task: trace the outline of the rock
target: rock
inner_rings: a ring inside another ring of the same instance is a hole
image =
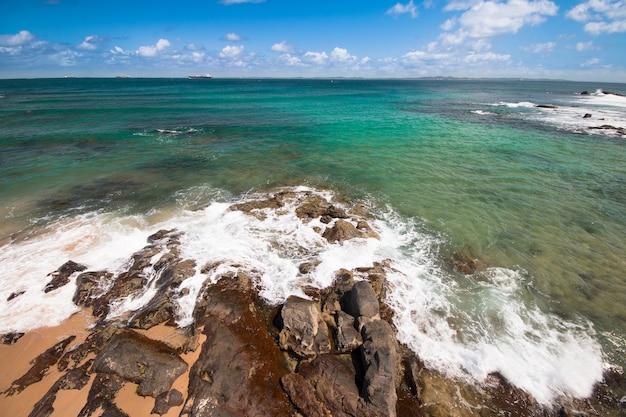
[[[85,266],[69,260],[55,271],[47,275],[52,277],[51,281],[44,287],[44,292],[47,293],[67,284],[69,281],[69,277],[74,273],[83,271],[88,268]]]
[[[182,393],[174,388],[173,390],[163,393],[158,396],[155,401],[155,405],[150,414],[155,414],[162,415],[167,414],[170,408],[182,405],[184,403],[184,399]]]
[[[316,396],[315,388],[313,386],[309,381],[300,375],[291,373],[286,375],[281,378],[281,384],[292,402],[301,414],[305,417],[332,416],[332,414]]]
[[[52,414],[55,411],[53,405],[56,399],[58,391],[63,390],[79,390],[85,387],[90,380],[89,369],[94,361],[90,360],[78,368],[73,369],[69,371],[56,381],[50,389],[35,405],[28,417],[46,417]]]
[[[359,237],[363,237],[362,232],[357,229],[353,224],[347,221],[339,219],[335,223],[335,225],[331,228],[326,228],[322,236],[330,242],[342,242],[350,239]]]
[[[359,399],[359,393],[358,388],[355,382],[355,371],[350,355],[321,355],[309,363],[307,362],[302,363],[297,372],[304,377],[315,389],[315,398],[322,402],[325,409],[327,409],[333,417],[339,417],[360,416],[358,411]]]
[[[364,415],[383,415],[392,417],[396,416],[396,410],[397,396],[396,389],[400,382],[400,358],[398,345],[395,334],[389,323],[382,320],[374,320],[365,323],[362,327],[363,344],[361,348],[364,373],[361,394],[364,400],[362,404]]]
[[[21,291],[17,291],[10,294],[8,298],[7,296],[7,302],[12,300],[24,294],[25,292],[25,290],[19,290]]]
[[[13,382],[9,388],[4,392],[8,396],[18,394],[32,384],[41,381],[50,368],[58,362],[66,348],[77,336],[69,336],[48,349],[32,361],[32,366],[24,375]]]
[[[142,336],[133,331],[127,330],[112,337],[96,358],[93,368],[99,373],[106,373],[118,375],[125,380],[138,384],[137,393],[142,396],[150,396],[155,398],[162,393],[169,391],[175,379],[187,370],[187,365],[172,348],[165,344]]]
[[[204,314],[195,313],[197,318],[197,325],[207,337],[203,345],[198,359],[191,369],[189,377],[189,391],[181,415],[187,414],[195,417],[210,416],[289,416],[294,414],[294,408],[280,385],[280,378],[289,372],[280,349],[268,331],[268,323],[263,318],[265,314],[255,306],[253,290],[241,286],[237,279],[223,278],[206,289],[206,305],[202,310]]]
[[[348,305],[346,311],[356,318],[363,316],[370,318],[378,317],[380,311],[378,298],[368,281],[359,281],[355,283],[350,292],[350,296]]]
[[[172,299],[176,290],[184,280],[194,275],[196,264],[193,260],[182,260],[175,258],[166,263],[157,262],[154,267],[160,275],[156,283],[158,290],[157,295],[147,304],[142,309],[135,313],[129,323],[129,327],[144,329],[149,329],[161,323],[174,319],[174,314],[176,307]]]
[[[328,216],[332,218],[339,218],[344,219],[349,217],[346,212],[342,208],[334,206],[335,205],[331,205],[324,211],[323,215]]]
[[[355,322],[354,317],[342,311],[338,311],[336,314],[337,329],[336,330],[336,347],[339,353],[343,353],[350,352],[358,348],[362,343],[362,339],[361,335],[354,326]]]
[[[16,343],[20,338],[24,336],[25,333],[19,332],[13,332],[3,335],[0,339],[2,344],[9,345]]]
[[[290,296],[286,301],[281,311],[282,325],[282,329],[279,336],[280,347],[285,350],[291,350],[300,357],[309,359],[313,358],[317,355],[330,352],[330,343],[328,327],[323,319],[318,303],[314,301],[308,300],[295,296]]]
[[[539,104],[534,107],[540,108],[553,109],[557,109],[558,107],[554,105]]]
[[[107,288],[107,284],[111,281],[113,274],[106,271],[98,271],[96,272],[86,272],[79,275],[76,280],[77,287],[73,299],[74,303],[79,306],[89,307],[93,306],[95,300],[102,296],[104,293],[104,288]]]
[[[124,380],[119,376],[115,374],[108,374],[97,374],[93,382],[88,395],[87,402],[76,417],[90,417],[99,409],[103,410],[103,414],[98,414],[99,417],[104,417],[105,415],[109,417],[130,417],[116,406],[114,401],[117,393],[124,385]]]
[[[583,117],[585,119],[590,118],[593,116],[589,113],[586,113]]]
[[[314,195],[308,195],[304,201],[296,210],[296,215],[300,218],[305,221],[320,217],[325,214],[326,211],[329,207],[329,203],[325,199],[320,196]]]
[[[380,236],[375,232],[365,220],[358,220],[356,228],[361,232],[362,232],[364,236],[368,238],[372,238],[380,240]]]

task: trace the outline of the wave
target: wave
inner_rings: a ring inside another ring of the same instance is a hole
[[[144,216],[125,216],[114,213],[88,213],[59,221],[31,238],[9,243],[0,248],[0,333],[56,325],[78,310],[72,301],[75,286],[67,285],[49,293],[42,293],[50,274],[69,258],[93,270],[123,271],[134,253],[145,246],[147,237],[159,229],[176,229],[180,234],[181,258],[196,260],[196,273],[181,284],[177,297],[177,324],[184,327],[193,321],[193,310],[203,284],[227,273],[243,269],[255,282],[261,296],[271,304],[281,304],[290,294],[305,297],[303,286],[328,287],[340,268],[357,271],[374,263],[389,264],[387,302],[395,313],[394,321],[400,341],[416,352],[425,364],[450,376],[480,383],[492,372],[498,372],[545,404],[560,395],[588,397],[594,384],[602,378],[603,358],[592,327],[584,320],[580,323],[567,322],[537,307],[527,291],[529,277],[521,270],[494,268],[468,275],[452,274],[441,268],[437,253],[442,240],[422,230],[418,221],[400,216],[392,208],[374,209],[367,221],[379,238],[365,237],[332,243],[320,235],[326,225],[319,216],[304,221],[297,214],[299,196],[305,194],[322,198],[345,210],[353,209],[336,201],[330,191],[301,187],[289,188],[279,207],[260,206],[248,212],[232,209],[233,204],[246,204],[268,198],[268,193],[252,193],[233,199],[216,198],[199,209],[190,209],[185,201],[175,208]],[[153,266],[161,255],[157,252],[145,271],[149,283],[143,290],[111,306],[109,317],[117,317],[133,311],[150,301],[155,293],[154,284],[158,279]],[[199,190],[191,190],[192,207],[197,204]],[[219,190],[207,190],[205,195],[222,196]],[[304,262],[312,267],[304,272],[300,267]]]

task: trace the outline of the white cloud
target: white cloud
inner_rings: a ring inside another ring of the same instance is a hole
[[[537,25],[545,21],[546,16],[555,16],[559,8],[552,1],[546,0],[509,0],[505,3],[501,3],[492,1],[482,1],[473,5],[470,9],[463,13],[459,19],[459,23],[464,34],[469,37],[489,37],[507,33],[515,33],[525,25]]]
[[[335,47],[331,53],[330,57],[331,61],[336,62],[350,62],[355,61],[357,57],[352,55],[348,53],[347,49],[336,47]]]
[[[95,50],[98,48],[98,44],[102,43],[103,39],[99,37],[94,35],[89,35],[91,36],[86,36],[83,42],[77,46],[78,49],[87,50]]]
[[[599,62],[600,64],[600,59],[596,58],[592,58],[588,60],[585,63],[581,64],[581,67],[587,67],[597,65]]]
[[[294,49],[291,45],[287,44],[286,41],[281,41],[283,42],[272,44],[271,50],[275,52],[288,53],[293,53]]]
[[[221,0],[221,3],[225,5],[229,5],[245,3],[261,3],[265,1],[266,0]]]
[[[594,35],[617,33],[626,32],[626,1],[622,0],[589,0],[577,5],[566,13],[566,16],[581,23],[586,22],[584,26],[584,30]]]
[[[529,52],[536,54],[545,54],[553,52],[556,46],[556,42],[545,42],[547,43],[542,43],[534,44],[524,48],[523,49]]]
[[[0,35],[0,45],[5,46],[20,46],[25,44],[35,39],[35,36],[26,30],[23,30],[13,35]]]
[[[239,57],[243,52],[244,50],[244,46],[242,45],[226,45],[219,54],[220,58],[231,59],[235,59]]]
[[[314,52],[308,51],[303,55],[303,59],[314,64],[320,65],[324,65],[327,61],[328,59],[328,55],[324,52]]]
[[[231,32],[226,34],[225,39],[228,41],[240,41],[244,39],[239,35]]]
[[[590,42],[578,42],[576,45],[576,50],[580,52],[593,49],[594,47],[594,45],[592,41],[588,41]]]
[[[497,61],[509,61],[511,58],[509,54],[498,54],[491,52],[479,53],[475,52],[471,52],[463,58],[463,62],[470,63],[484,62]]]
[[[140,56],[149,57],[155,57],[158,53],[162,51],[167,47],[171,45],[167,39],[160,39],[154,46],[143,46],[139,47],[137,52]]]
[[[449,31],[453,29],[457,22],[457,18],[455,17],[448,19],[441,25],[440,26],[441,29],[445,31]]]
[[[416,18],[418,15],[417,9],[413,1],[411,0],[405,5],[401,3],[397,3],[385,13],[389,15],[398,16],[404,14],[410,14],[412,18]]]

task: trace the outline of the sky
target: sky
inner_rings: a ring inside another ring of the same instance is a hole
[[[184,77],[190,74],[210,73],[215,77],[335,77],[402,78],[443,76],[466,77],[548,78],[588,81],[626,82],[626,0],[399,0],[178,0],[174,1],[116,0],[0,0],[0,78],[63,77],[106,77],[124,75],[135,77]]]

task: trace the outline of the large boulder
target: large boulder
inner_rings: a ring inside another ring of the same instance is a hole
[[[279,338],[280,342],[280,347],[285,350],[291,350],[300,357],[309,359],[314,357],[319,354],[327,353],[331,350],[328,327],[323,319],[318,303],[314,301],[305,299],[295,296],[290,296],[286,301],[281,311],[282,327]]]
[[[339,352],[344,353],[350,352],[358,348],[362,343],[362,337],[355,327],[355,318],[343,311],[338,311],[336,314],[336,347]]]
[[[351,314],[356,318],[361,317],[374,318],[379,316],[379,301],[377,296],[372,287],[368,281],[357,281],[350,292],[349,302],[347,308],[347,312]]]
[[[368,320],[362,326],[363,343],[361,349],[364,373],[361,394],[364,400],[363,407],[364,415],[372,416],[383,415],[392,417],[396,416],[397,395],[396,390],[400,383],[400,356],[398,344],[395,334],[390,324],[382,320]]]
[[[181,414],[195,417],[212,416],[288,416],[294,414],[294,408],[280,385],[280,378],[289,372],[282,353],[270,334],[262,312],[256,307],[253,290],[240,285],[240,282],[232,278],[224,278],[206,288],[204,296],[206,303],[196,314],[197,325],[206,336],[200,355],[190,371],[188,396]]]
[[[338,242],[342,242],[354,238],[363,237],[363,233],[357,229],[358,228],[348,221],[341,219],[335,221],[334,227],[326,228],[322,236],[322,237],[326,239],[331,243]]]
[[[128,381],[138,384],[137,393],[142,396],[150,396],[155,398],[161,394],[169,391],[174,381],[181,375],[186,372],[188,367],[185,361],[168,345],[145,337],[133,331],[128,330],[112,337],[96,358],[94,368],[96,372],[101,373],[115,374]]]

